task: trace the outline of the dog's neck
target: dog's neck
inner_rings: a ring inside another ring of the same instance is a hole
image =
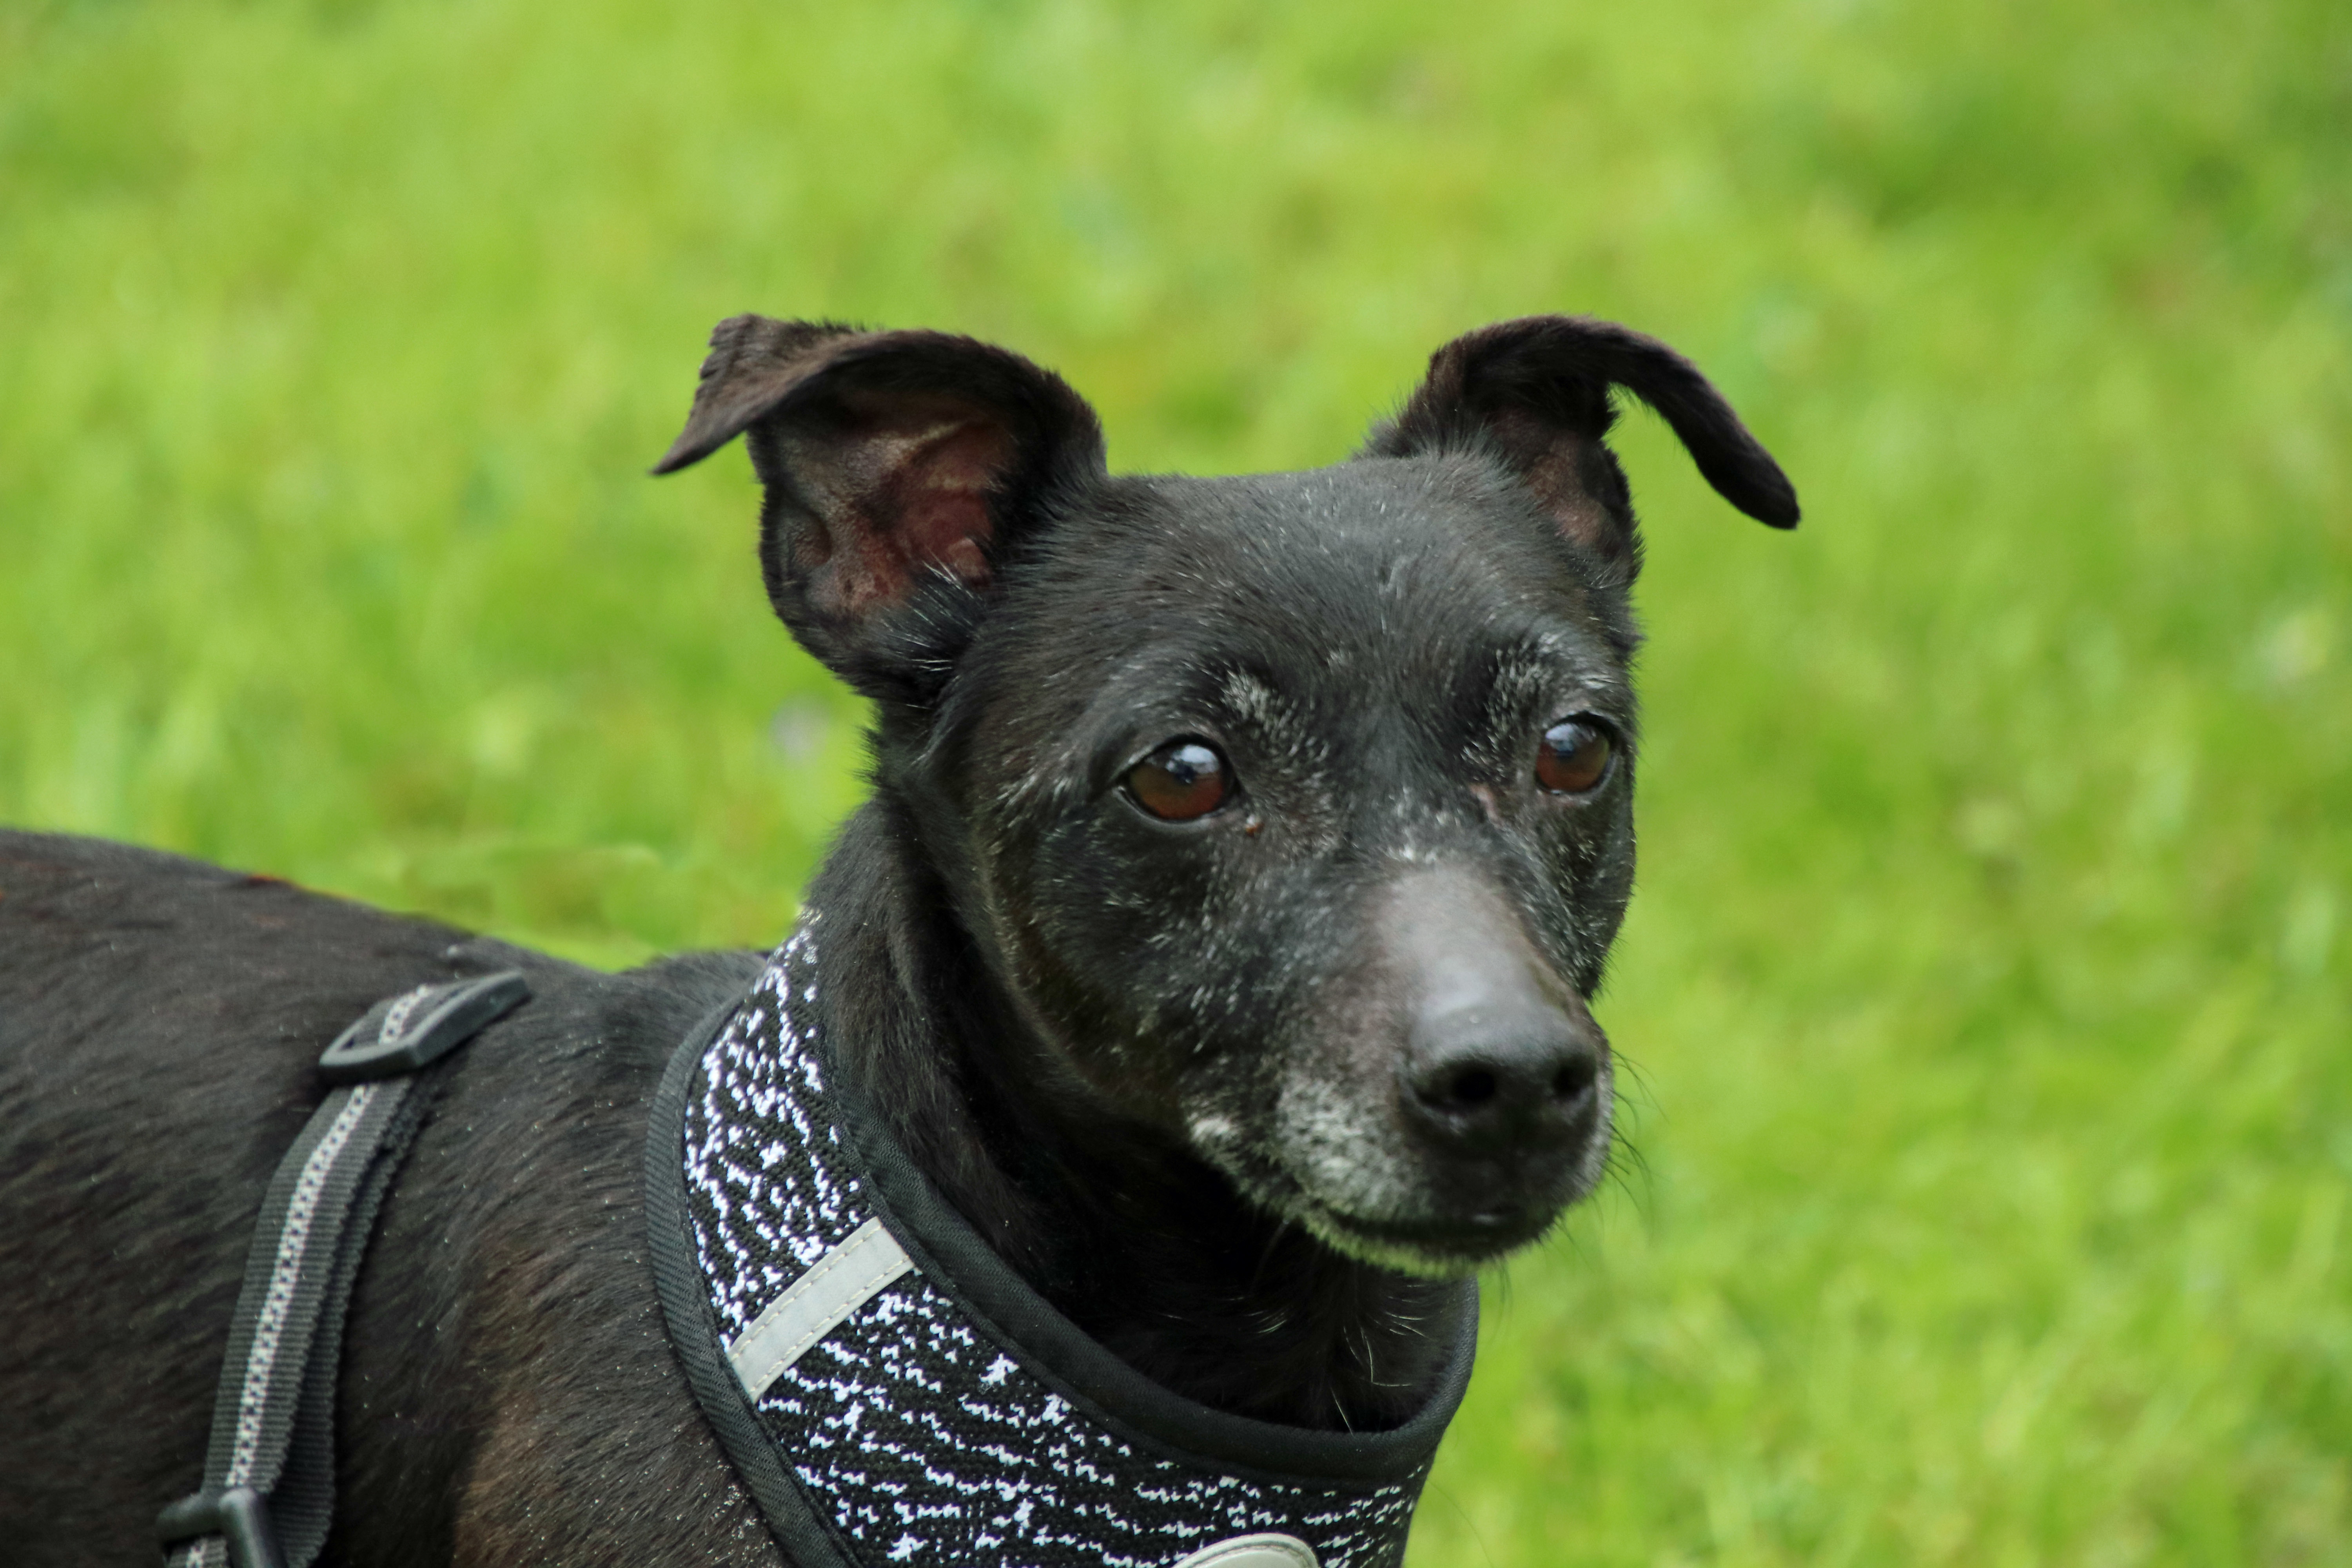
[[[1441,1373],[1453,1339],[1450,1288],[1344,1258],[1296,1226],[1246,1205],[1221,1174],[1168,1141],[1134,1127],[1087,1125],[1054,1114],[1013,1067],[1003,1041],[1019,1026],[903,833],[891,830],[888,804],[877,800],[853,818],[811,890],[824,919],[818,984],[832,1056],[920,1169],[1005,1261],[1089,1335],[1161,1385],[1218,1409],[1319,1430],[1390,1427],[1422,1406]]]

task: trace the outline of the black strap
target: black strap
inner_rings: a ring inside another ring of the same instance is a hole
[[[510,971],[461,982],[424,986],[377,1005],[340,1036],[321,1058],[321,1075],[338,1085],[315,1111],[271,1178],[257,1226],[221,1373],[202,1489],[163,1510],[157,1531],[176,1568],[309,1568],[325,1542],[332,1517],[335,1384],[348,1300],[379,1206],[422,1119],[414,1075],[530,996],[523,975]]]

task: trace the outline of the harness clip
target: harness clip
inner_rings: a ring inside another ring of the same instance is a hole
[[[225,1541],[232,1568],[286,1568],[267,1500],[252,1488],[240,1486],[215,1491],[199,1491],[166,1507],[158,1517],[157,1527],[162,1544],[167,1549],[191,1541],[217,1536]]]
[[[529,998],[530,988],[520,971],[504,971],[464,981],[420,987],[377,1005],[339,1035],[320,1058],[318,1071],[324,1083],[338,1085],[403,1075],[429,1065]]]

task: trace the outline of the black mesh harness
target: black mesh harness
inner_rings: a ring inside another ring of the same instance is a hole
[[[1442,1435],[1466,1385],[1475,1342],[1475,1286],[1464,1284],[1458,1340],[1439,1392],[1404,1426],[1371,1434],[1310,1431],[1247,1419],[1197,1405],[1151,1383],[1085,1336],[995,1256],[827,1069],[813,952],[822,920],[811,911],[742,1001],[704,1023],[672,1057],[650,1119],[646,1162],[649,1243],[671,1339],[700,1404],[777,1541],[802,1568],[877,1568],[892,1563],[1028,1568],[1384,1568],[1401,1560],[1412,1511]]]
[[[648,1249],[671,1342],[694,1394],[772,1533],[797,1568],[1393,1568],[1441,1436],[1465,1390],[1475,1347],[1475,1286],[1464,1284],[1452,1356],[1437,1390],[1413,1418],[1385,1432],[1336,1434],[1275,1426],[1202,1406],[1154,1384],[1082,1333],[997,1258],[830,1073],[819,1034],[813,910],[745,995],[706,1018],[674,1053],[651,1107],[646,1155]],[[334,1041],[318,1069],[331,1089],[275,1171],[258,1218],[221,1374],[202,1488],[162,1511],[158,1531],[174,1568],[310,1568],[332,1524],[334,1389],[347,1307],[375,1215],[424,1116],[416,1076],[529,997],[523,976],[508,972],[413,991],[378,1004]]]

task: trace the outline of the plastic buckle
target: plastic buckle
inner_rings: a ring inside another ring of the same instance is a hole
[[[213,1492],[197,1492],[165,1508],[159,1516],[156,1529],[165,1549],[195,1540],[216,1536],[224,1539],[233,1568],[286,1568],[266,1498],[250,1487],[235,1487]]]
[[[480,1030],[529,998],[530,990],[521,972],[506,971],[459,982],[421,987],[377,1005],[338,1036],[319,1059],[319,1073],[323,1082],[338,1085],[396,1076],[418,1070],[468,1040]]]

